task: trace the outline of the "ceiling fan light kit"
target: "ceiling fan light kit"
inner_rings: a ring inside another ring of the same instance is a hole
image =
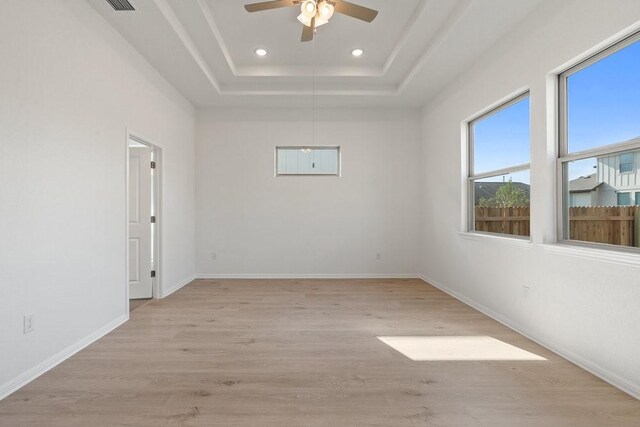
[[[361,20],[370,23],[376,18],[378,11],[342,0],[273,0],[245,5],[246,10],[251,13],[273,9],[289,7],[300,5],[301,14],[296,18],[304,25],[301,40],[303,42],[312,41],[317,27],[327,24],[335,12]]]
[[[310,19],[316,15],[316,9],[317,9],[315,1],[311,0],[307,0],[302,3],[301,8],[302,14]]]
[[[331,4],[326,1],[322,1],[319,6],[318,9],[318,13],[320,17],[328,21],[333,15],[335,10],[335,7]]]

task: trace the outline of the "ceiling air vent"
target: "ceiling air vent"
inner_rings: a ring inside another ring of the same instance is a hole
[[[128,0],[105,0],[117,11],[132,11],[136,10],[134,8]]]

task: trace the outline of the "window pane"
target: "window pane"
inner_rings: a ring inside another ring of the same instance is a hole
[[[633,172],[634,168],[634,153],[625,153],[620,155],[619,160],[619,170],[622,174],[623,173]]]
[[[640,192],[636,192],[635,195],[635,204],[636,206],[640,206]]]
[[[640,246],[640,241],[635,241],[634,232],[636,226],[634,215],[636,211],[640,210],[640,206],[632,206],[634,201],[637,205],[640,192],[640,174],[637,169],[630,173],[620,173],[621,153],[617,153],[565,163],[565,175],[568,181],[566,185],[567,191],[566,198],[568,217],[568,238],[574,240],[625,246]],[[635,160],[640,154],[640,150],[629,153]]]
[[[640,137],[640,71],[640,40],[567,77],[568,152],[582,151],[605,145],[622,142]]]
[[[495,113],[475,119],[471,124],[471,128],[473,144],[473,173],[476,174],[528,163],[530,162],[529,96],[520,101]]]
[[[617,196],[617,202],[618,206],[630,206],[631,204],[631,194],[629,193],[618,193]]]
[[[277,175],[339,175],[339,147],[277,147]]]
[[[473,181],[474,209],[474,230],[484,232],[523,236],[530,236],[530,174],[527,170],[508,174],[486,178]]]

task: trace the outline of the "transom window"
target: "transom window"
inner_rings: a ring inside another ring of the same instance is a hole
[[[339,176],[340,172],[340,147],[320,147],[316,146],[290,147],[276,147],[276,154],[275,158],[276,166],[276,176],[284,176],[288,175],[299,176],[303,175],[318,176]]]
[[[469,231],[493,233],[504,235],[530,237],[529,207],[530,203],[530,129],[529,96],[528,92],[469,122],[469,159],[468,188],[469,198],[468,227]]]
[[[604,245],[611,247],[640,247],[640,207],[636,206],[640,192],[640,173],[638,167],[640,156],[640,35],[635,35],[609,48],[559,75],[560,124],[559,153],[559,179],[562,184],[562,201],[559,214],[559,240]]]

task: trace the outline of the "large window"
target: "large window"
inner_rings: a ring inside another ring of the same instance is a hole
[[[640,35],[635,35],[602,52],[561,74],[559,80],[560,117],[559,160],[560,179],[562,183],[562,201],[559,217],[559,240],[605,245],[616,245],[608,247],[640,247],[640,216],[637,198],[640,188]]]
[[[473,231],[526,237],[530,235],[529,207],[530,201],[530,129],[529,94],[526,93],[469,122],[469,172],[468,176],[469,196],[468,230]]]
[[[307,147],[276,147],[276,176],[297,175],[310,175],[339,176],[340,172],[340,147],[325,147],[309,146]]]

